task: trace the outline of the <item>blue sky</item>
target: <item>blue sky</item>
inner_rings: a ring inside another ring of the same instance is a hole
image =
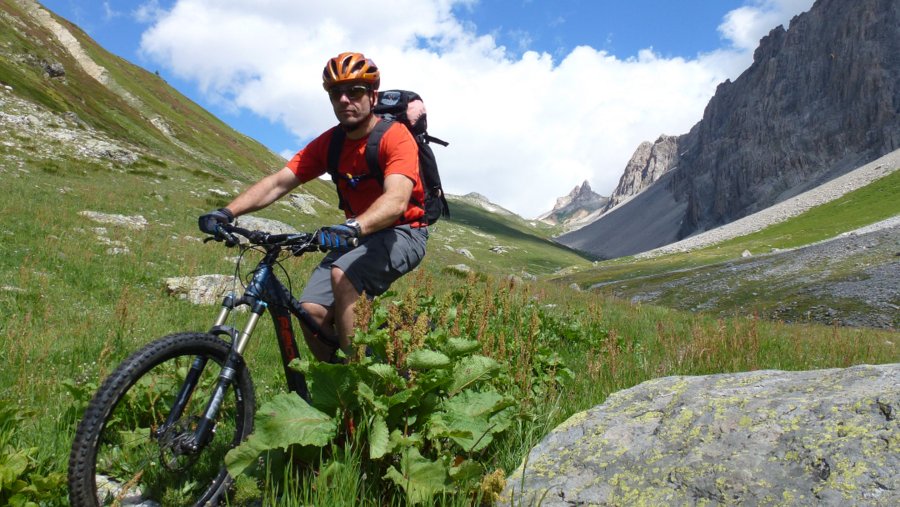
[[[237,0],[43,0],[45,6],[81,27],[106,49],[165,78],[172,85],[240,131],[262,142],[275,152],[287,157],[335,121],[318,79],[326,59],[343,50],[360,50],[380,64],[384,86],[416,89],[427,101],[431,133],[452,142],[450,148],[437,148],[446,190],[459,194],[476,191],[522,216],[533,217],[551,208],[555,200],[586,179],[600,193],[609,196],[636,146],[664,134],[681,135],[699,120],[718,83],[735,78],[752,62],[752,52],[762,35],[812,6],[812,0],[573,0],[398,0],[380,3],[345,0],[268,0],[262,3]]]

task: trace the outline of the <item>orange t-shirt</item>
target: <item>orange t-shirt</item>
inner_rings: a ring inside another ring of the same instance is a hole
[[[419,174],[418,157],[418,147],[410,132],[402,124],[396,123],[388,128],[380,142],[378,160],[385,177],[392,174],[402,174],[414,182],[411,199],[403,216],[398,219],[395,225],[409,224],[415,226],[420,226],[419,220],[424,216],[424,209],[414,203],[424,203],[424,188]],[[287,167],[304,183],[327,173],[328,150],[334,129],[329,129],[302,149],[288,162]],[[344,212],[348,218],[361,214],[367,210],[377,198],[383,194],[383,188],[375,178],[367,177],[358,181],[355,188],[351,188],[349,181],[344,178],[338,178],[339,191],[348,205]],[[364,155],[368,136],[358,139],[345,139],[339,159],[338,173],[351,177],[369,174],[369,168]]]

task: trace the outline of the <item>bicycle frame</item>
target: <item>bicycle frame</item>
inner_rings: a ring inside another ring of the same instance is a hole
[[[277,278],[272,270],[282,249],[278,247],[270,247],[257,266],[252,279],[242,296],[236,298],[233,293],[224,297],[221,309],[209,333],[219,336],[226,335],[231,338],[231,349],[217,381],[216,387],[192,438],[182,444],[190,452],[196,452],[211,439],[217,414],[226,393],[239,368],[243,367],[243,353],[255,328],[264,312],[268,310],[273,320],[288,387],[306,401],[311,401],[304,374],[290,368],[289,364],[300,355],[290,316],[295,315],[311,332],[316,337],[336,346],[338,341],[320,327],[298,301]],[[208,359],[203,357],[196,357],[187,375],[165,424],[155,431],[157,436],[161,435],[176,421],[180,419]],[[246,304],[252,311],[241,331],[225,323],[234,309]]]

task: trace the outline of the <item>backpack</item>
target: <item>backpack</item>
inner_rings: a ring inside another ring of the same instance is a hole
[[[378,152],[382,136],[394,122],[403,123],[417,142],[420,175],[425,191],[425,203],[420,203],[414,200],[413,204],[426,210],[423,220],[427,225],[433,225],[442,216],[450,216],[449,207],[443,192],[436,160],[429,143],[436,143],[447,147],[449,143],[429,135],[427,131],[427,122],[423,100],[417,93],[403,90],[389,90],[378,93],[378,100],[373,112],[382,119],[369,135],[365,151],[365,157],[370,171],[366,175],[349,178],[338,173],[338,163],[346,133],[339,126],[334,128],[328,151],[327,171],[338,189],[339,207],[345,211],[348,206],[337,186],[339,178],[348,179],[352,188],[360,180],[366,177],[374,177],[382,186],[384,178],[383,170],[378,164]]]

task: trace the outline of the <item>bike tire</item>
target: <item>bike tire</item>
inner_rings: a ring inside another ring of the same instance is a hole
[[[240,366],[225,397],[211,441],[196,455],[166,455],[175,445],[167,446],[164,442],[189,434],[196,425],[197,415],[202,413],[229,352],[230,344],[212,335],[204,333],[178,333],[161,338],[149,344],[128,358],[104,381],[87,408],[77,429],[69,461],[68,479],[70,502],[73,507],[90,507],[125,503],[127,498],[136,503],[148,500],[164,505],[214,505],[221,500],[233,482],[224,465],[224,454],[252,433],[255,397],[252,381],[248,368]],[[162,435],[152,435],[166,419],[184,374],[198,355],[208,358],[203,374],[181,418]]]

